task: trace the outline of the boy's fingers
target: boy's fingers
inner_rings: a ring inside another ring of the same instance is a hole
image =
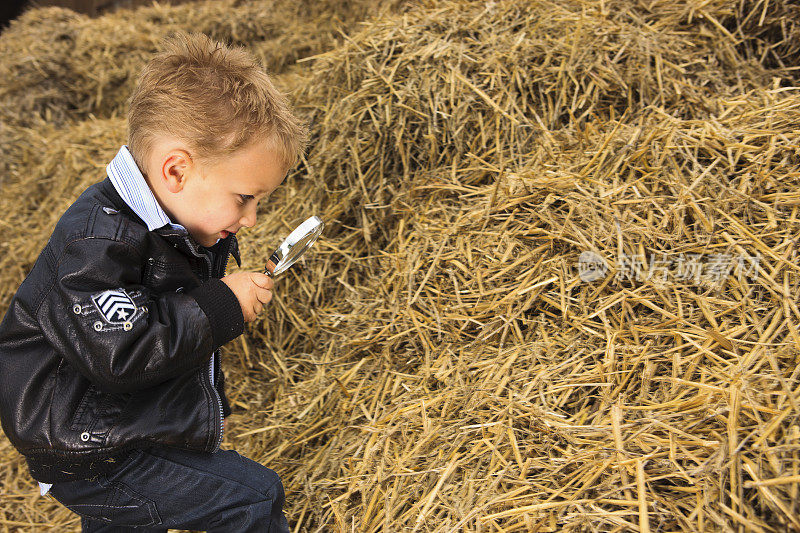
[[[272,293],[270,290],[266,289],[261,289],[257,291],[257,297],[258,301],[264,304],[268,303],[271,299],[272,297]]]
[[[259,286],[264,288],[269,289],[273,288],[274,284],[273,279],[269,276],[265,274],[256,272],[258,273],[253,273],[251,278],[255,284]]]

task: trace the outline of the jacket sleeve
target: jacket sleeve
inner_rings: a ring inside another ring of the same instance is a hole
[[[244,327],[241,309],[233,292],[220,279],[212,279],[192,290],[182,293],[154,294],[141,284],[143,258],[135,248],[127,243],[106,238],[84,238],[68,243],[58,260],[52,287],[45,293],[35,315],[43,334],[54,349],[98,387],[111,392],[130,392],[158,384],[198,366],[209,359],[215,349],[242,333]]]

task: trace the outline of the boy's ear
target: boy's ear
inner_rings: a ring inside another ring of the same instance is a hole
[[[193,162],[190,154],[184,150],[176,149],[167,153],[162,165],[161,172],[166,188],[172,193],[176,193],[181,191],[185,185],[187,175],[193,166]]]

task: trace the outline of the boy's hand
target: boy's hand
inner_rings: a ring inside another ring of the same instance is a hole
[[[263,310],[263,306],[271,300],[274,283],[271,277],[263,273],[246,271],[240,271],[221,278],[221,279],[235,294],[240,304],[245,322],[249,322],[255,319]]]

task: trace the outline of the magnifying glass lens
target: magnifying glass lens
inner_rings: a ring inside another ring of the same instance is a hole
[[[316,239],[315,235],[310,234],[304,237],[293,246],[283,261],[287,266],[292,264],[313,244]]]
[[[313,216],[307,220],[292,232],[279,247],[270,257],[264,272],[275,276],[290,268],[299,258],[306,251],[312,246],[319,236],[324,228],[324,224],[319,217]]]

